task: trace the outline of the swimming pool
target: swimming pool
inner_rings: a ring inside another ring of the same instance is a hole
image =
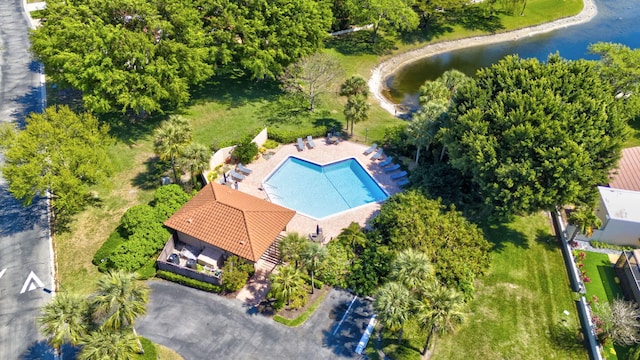
[[[369,203],[385,200],[389,196],[360,164],[354,157],[329,164],[321,165],[295,157],[290,156],[263,181],[263,188],[272,202],[295,210],[303,214],[316,218],[322,218]]]

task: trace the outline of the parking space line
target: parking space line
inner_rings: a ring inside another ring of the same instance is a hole
[[[333,335],[335,335],[339,329],[346,318],[352,306],[356,300],[358,298],[355,295],[351,302],[343,316],[339,323],[337,325],[332,334]]]

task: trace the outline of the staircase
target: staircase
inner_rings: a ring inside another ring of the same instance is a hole
[[[275,267],[281,263],[280,259],[279,244],[280,240],[285,237],[283,235],[279,235],[266,251],[264,253],[255,265],[256,270],[264,270],[270,273]]]

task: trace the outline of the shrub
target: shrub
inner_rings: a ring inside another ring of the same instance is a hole
[[[297,128],[294,130],[289,130],[274,128],[269,128],[269,137],[274,140],[280,143],[291,143],[295,142],[299,138],[306,138],[307,135],[311,135],[314,137],[319,137],[326,136],[328,131],[325,126],[314,126],[316,127]]]
[[[232,154],[234,158],[236,158],[238,162],[245,164],[249,163],[257,156],[259,152],[258,147],[253,141],[249,140],[244,140],[243,142],[237,145]]]
[[[590,240],[590,245],[595,248],[602,248],[616,250],[621,251],[628,250],[632,250],[635,248],[628,246],[622,246],[605,243],[600,241],[592,240],[591,242]]]
[[[124,214],[121,219],[121,225],[126,234],[130,235],[134,233],[139,226],[145,226],[149,224],[156,223],[160,222],[160,220],[155,209],[148,205],[144,204],[142,205],[136,205],[128,209]]]
[[[317,289],[321,289],[324,285],[324,283],[316,278],[314,278],[314,288]],[[306,274],[302,274],[301,277],[305,282],[307,285],[311,286],[311,278],[310,276]]]
[[[208,283],[200,281],[180,275],[166,271],[161,270],[156,273],[157,277],[180,284],[201,290],[211,292],[218,293],[222,293],[222,287],[218,285]]]
[[[108,258],[113,252],[121,244],[126,240],[121,235],[122,228],[118,227],[115,231],[112,232],[108,238],[102,245],[95,254],[93,258],[92,263],[97,266],[101,264],[106,262]]]
[[[254,269],[252,265],[247,263],[236,255],[227,258],[223,266],[222,281],[222,285],[225,291],[232,292],[240,290],[246,283],[249,277],[254,274]]]
[[[153,197],[154,197],[153,204],[156,209],[157,216],[161,223],[163,222],[176,212],[179,209],[192,197],[184,191],[181,186],[174,184],[167,185],[162,186],[155,191]]]
[[[155,276],[156,274],[156,262],[157,256],[153,256],[151,257],[150,257],[146,264],[140,268],[136,271],[140,280],[146,280]]]
[[[264,148],[269,149],[274,149],[278,147],[279,143],[276,141],[271,139],[267,139],[265,143],[263,145]]]

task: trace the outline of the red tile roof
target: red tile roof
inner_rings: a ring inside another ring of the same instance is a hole
[[[164,224],[168,227],[254,262],[258,260],[297,212],[216,183],[211,183],[206,186],[171,217]]]
[[[636,191],[640,191],[640,146],[636,147],[623,149],[621,158],[618,165],[618,168],[612,172],[611,179],[609,185],[610,187],[619,189]]]

